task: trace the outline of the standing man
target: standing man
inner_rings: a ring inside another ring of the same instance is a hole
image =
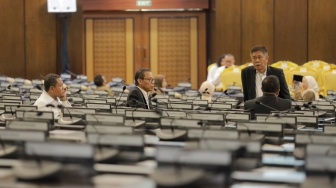
[[[135,77],[134,79],[136,87],[131,91],[130,92],[127,98],[127,106],[132,107],[140,107],[146,109],[150,109],[151,106],[150,93],[154,89],[154,85],[155,81],[151,71],[147,68],[141,68],[135,73]]]
[[[56,74],[49,74],[45,77],[44,82],[44,89],[42,93],[39,98],[35,101],[34,106],[37,106],[38,110],[41,111],[52,111],[54,114],[54,119],[57,120],[61,118],[61,107],[71,107],[71,105],[67,100],[66,88],[60,76]]]
[[[272,75],[278,77],[280,84],[280,91],[278,97],[286,99],[290,99],[290,95],[284,74],[282,69],[277,68],[268,66],[268,61],[269,59],[267,47],[258,45],[252,48],[250,52],[251,59],[254,65],[247,67],[242,70],[241,75],[242,82],[244,95],[244,101],[250,100],[259,97],[263,95],[262,89],[261,88],[263,79],[267,76]]]

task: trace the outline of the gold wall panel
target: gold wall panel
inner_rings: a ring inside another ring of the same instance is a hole
[[[191,65],[191,31],[190,18],[179,18],[155,18],[151,19],[151,24],[150,28],[155,30],[150,30],[152,40],[154,35],[158,37],[153,43],[153,39],[151,42],[151,68],[153,69],[153,73],[163,74],[166,76],[168,83],[172,86],[176,86],[178,82],[185,81],[191,82],[191,71],[190,73]],[[153,63],[153,60],[158,61]],[[156,45],[152,46],[156,43]]]
[[[86,64],[88,79],[92,80],[95,75],[100,74],[104,74],[108,82],[114,77],[119,77],[125,79],[126,83],[131,83],[133,78],[132,73],[133,75],[133,19],[102,19],[97,18],[86,20]]]

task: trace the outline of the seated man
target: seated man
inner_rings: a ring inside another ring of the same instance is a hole
[[[291,107],[291,101],[287,99],[283,99],[278,97],[280,90],[280,83],[278,77],[273,75],[269,75],[271,76],[266,76],[265,78],[262,82],[262,88],[263,96],[256,98],[251,100],[245,101],[244,108],[247,110],[253,110],[255,114],[256,113],[265,114],[270,114],[272,110],[273,111],[282,111],[289,110]],[[254,115],[253,113],[252,116]]]
[[[133,90],[129,92],[129,94],[127,98],[127,106],[132,107],[138,107],[146,109],[150,109],[151,106],[150,93],[154,88],[154,83],[155,81],[151,71],[147,68],[141,68],[135,73],[135,77],[134,79],[136,87]]]
[[[42,93],[39,98],[35,101],[34,106],[37,106],[38,110],[41,111],[52,111],[54,114],[54,119],[56,120],[61,118],[61,107],[71,107],[71,104],[67,101],[66,90],[66,89],[60,76],[56,74],[49,74],[45,77],[44,82],[44,89]]]
[[[100,90],[108,92],[108,96],[113,96],[113,94],[111,88],[107,85],[106,85],[107,83],[105,78],[106,77],[100,74],[99,74],[95,76],[94,79],[94,84],[96,85],[96,89],[94,90]]]

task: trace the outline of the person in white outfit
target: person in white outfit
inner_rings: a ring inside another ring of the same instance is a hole
[[[37,106],[38,110],[41,111],[52,111],[54,114],[54,119],[56,120],[60,119],[62,115],[61,112],[61,108],[64,107],[71,107],[71,104],[68,102],[66,94],[66,88],[60,76],[56,74],[49,74],[45,77],[44,82],[44,89],[42,93],[39,98],[35,101],[34,106]]]
[[[220,86],[218,87],[222,86],[221,78],[221,74],[224,69],[230,67],[235,64],[235,59],[233,55],[231,54],[223,54],[218,60],[215,66],[212,66],[208,72],[207,81],[211,83],[217,87]]]

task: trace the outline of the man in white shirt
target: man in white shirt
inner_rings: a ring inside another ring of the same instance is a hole
[[[207,81],[212,83],[213,84],[217,87],[218,86],[222,86],[221,75],[222,71],[226,70],[224,69],[230,67],[235,64],[235,59],[233,55],[231,54],[225,54],[223,55],[222,55],[215,66],[211,67],[208,73]]]
[[[136,72],[135,77],[135,83],[136,87],[131,91],[130,92],[127,98],[127,106],[134,107],[140,107],[146,109],[151,109],[151,105],[152,105],[149,95],[150,92],[153,91],[154,87],[155,80],[151,71],[147,68],[141,68]]]
[[[67,100],[66,92],[66,88],[60,76],[56,74],[49,74],[45,77],[44,82],[44,89],[42,93],[39,98],[35,101],[34,106],[37,106],[39,111],[52,111],[54,114],[54,119],[56,120],[60,119],[62,115],[61,112],[61,107],[71,107],[71,105]]]

